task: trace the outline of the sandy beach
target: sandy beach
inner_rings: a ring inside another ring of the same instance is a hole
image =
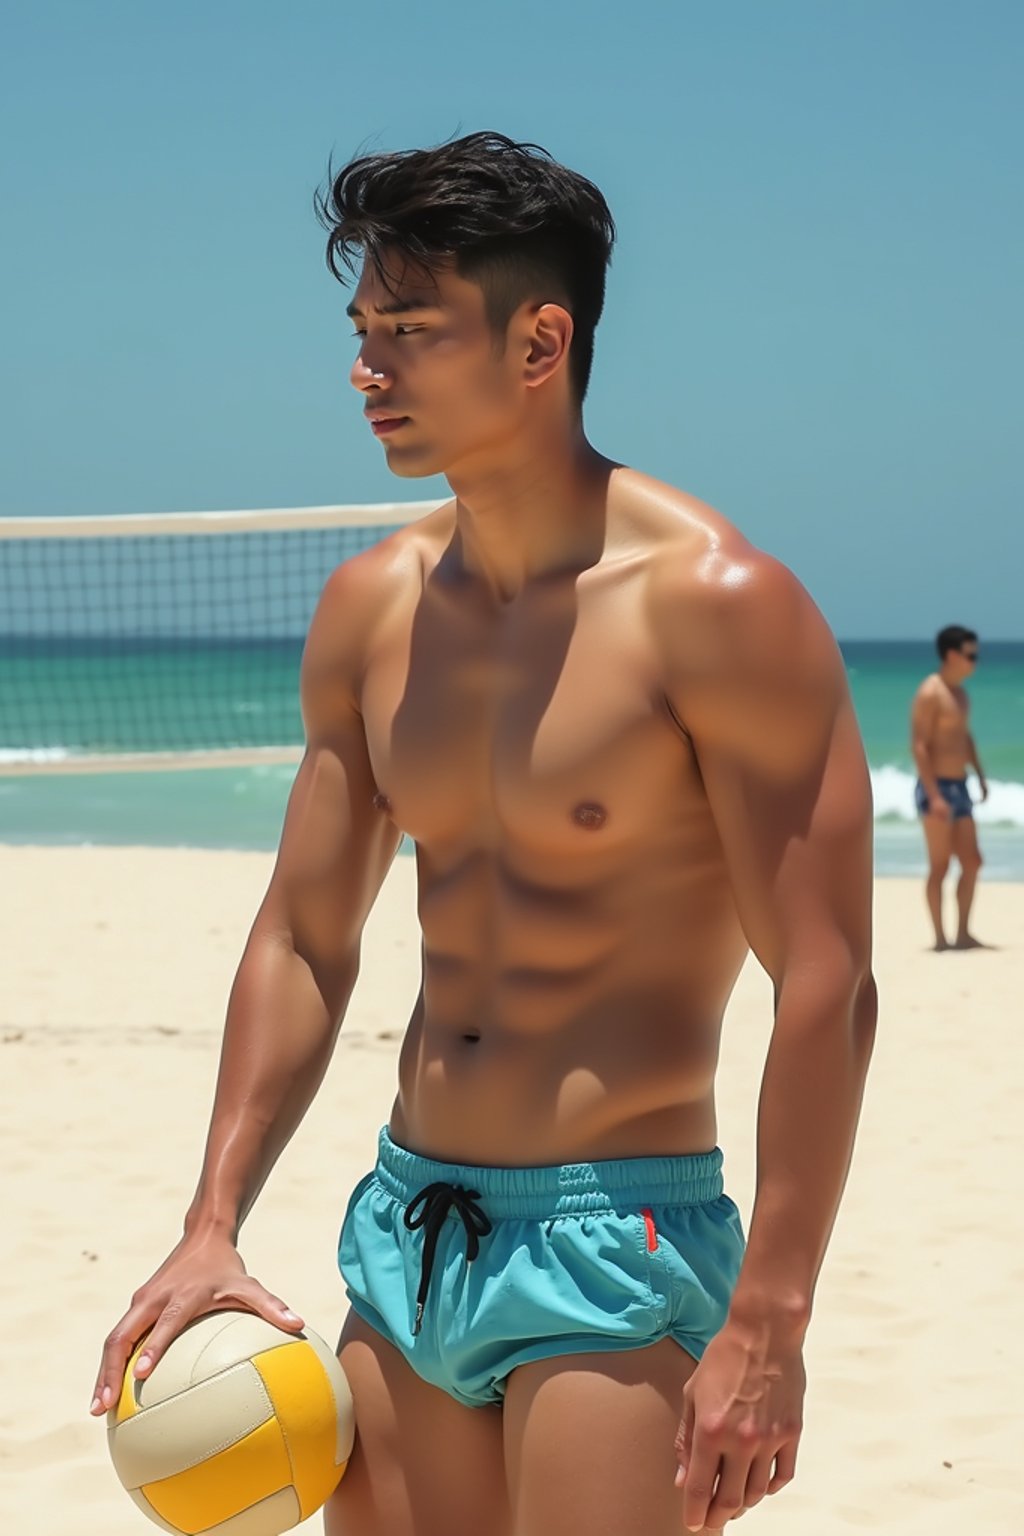
[[[152,1529],[119,1488],[107,1458],[103,1426],[86,1414],[100,1343],[132,1292],[173,1246],[199,1169],[228,987],[272,864],[270,855],[177,850],[0,848],[0,911],[4,948],[0,1011],[4,1201],[0,1274],[5,1388],[0,1406],[0,1528],[6,1536],[130,1536]],[[876,884],[877,967],[883,1010],[855,1162],[821,1282],[807,1350],[809,1385],[805,1431],[795,1484],[744,1519],[743,1531],[790,1536],[869,1530],[912,1536],[1018,1536],[1024,1529],[1024,1477],[1019,1469],[1024,1271],[1019,1195],[1024,1165],[1024,1055],[1020,1043],[1024,973],[1024,886],[981,884],[974,928],[996,950],[933,955],[919,884],[893,879]],[[418,954],[412,859],[397,859],[368,925],[360,981],[325,1085],[242,1233],[247,1266],[333,1342],[346,1307],[333,1251],[347,1193],[372,1160],[377,1128],[390,1109],[399,1039],[417,986]],[[719,1081],[719,1141],[725,1149],[727,1186],[747,1217],[754,1184],[754,1120],[759,1078],[770,1030],[771,987],[754,962],[743,971],[727,1016]]]

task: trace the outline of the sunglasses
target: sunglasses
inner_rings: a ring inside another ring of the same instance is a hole
[[[960,653],[964,659],[975,664],[980,660],[978,651],[973,652],[961,651]]]

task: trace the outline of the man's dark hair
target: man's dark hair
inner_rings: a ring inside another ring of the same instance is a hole
[[[361,252],[390,290],[394,277],[383,266],[396,255],[430,269],[452,256],[458,275],[481,286],[490,327],[503,342],[512,313],[527,300],[563,303],[573,317],[574,330],[568,362],[576,403],[582,404],[591,373],[595,329],[603,309],[606,273],[615,237],[614,221],[602,193],[589,180],[559,164],[539,145],[516,142],[497,132],[477,132],[428,149],[360,156],[336,174],[328,170],[328,192],[317,191],[313,207],[329,235],[326,254],[329,270],[342,282],[355,273],[355,254]]]
[[[978,636],[974,631],[959,625],[951,625],[941,629],[936,638],[936,645],[940,659],[944,661],[949,651],[959,651],[965,642],[978,642]]]

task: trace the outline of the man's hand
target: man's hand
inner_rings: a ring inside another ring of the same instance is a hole
[[[766,1493],[775,1493],[793,1478],[802,1417],[806,1381],[801,1343],[775,1344],[768,1326],[761,1330],[728,1322],[709,1345],[684,1390],[684,1412],[676,1442],[679,1465],[675,1483],[683,1488],[683,1523],[689,1531],[717,1530],[760,1502]]]
[[[935,817],[940,820],[948,822],[951,817],[951,807],[942,794],[937,791],[929,797],[927,815]]]
[[[298,1331],[303,1325],[301,1319],[248,1275],[235,1246],[225,1237],[184,1238],[150,1280],[133,1296],[130,1308],[106,1339],[90,1411],[96,1417],[110,1408],[120,1396],[126,1365],[137,1342],[148,1333],[146,1348],[134,1367],[138,1379],[148,1375],[174,1338],[193,1320],[214,1311],[235,1309],[254,1312],[283,1330]]]
[[[982,802],[988,800],[989,790],[988,783],[984,776],[979,775],[980,798]]]

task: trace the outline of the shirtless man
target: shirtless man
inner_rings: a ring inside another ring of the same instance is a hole
[[[979,657],[978,634],[957,624],[944,628],[935,639],[942,666],[921,683],[912,703],[911,724],[912,748],[918,773],[914,800],[924,828],[929,859],[926,899],[934,930],[936,951],[984,947],[969,933],[969,917],[982,861],[966,776],[968,764],[978,775],[982,802],[988,797],[988,786],[969,725],[970,700],[962,683],[974,673]],[[946,940],[942,912],[942,888],[952,855],[956,857],[962,870],[957,886],[958,928],[952,947]]]
[[[793,1478],[805,1385],[802,1348],[820,1267],[846,1178],[877,1015],[869,952],[872,840],[869,779],[839,652],[821,615],[795,578],[703,502],[598,455],[584,436],[581,413],[614,229],[601,193],[534,147],[477,133],[433,150],[367,157],[341,170],[323,207],[333,268],[362,266],[350,309],[358,339],[351,378],[392,470],[403,478],[445,473],[455,499],[334,571],[311,624],[300,681],[308,745],[288,805],[278,859],[233,986],[205,1164],[181,1241],[106,1340],[93,1412],[112,1401],[134,1341],[151,1327],[141,1377],[190,1318],[218,1307],[247,1307],[286,1327],[300,1321],[245,1271],[236,1246],[241,1223],[320,1084],[357,975],[361,931],[404,831],[416,842],[424,965],[376,1167],[351,1196],[339,1256],[351,1303],[338,1348],[356,1400],[357,1450],[325,1517],[328,1536],[673,1536],[682,1529],[717,1530]],[[745,1252],[736,1208],[722,1189],[713,1086],[723,1012],[749,947],[775,981],[775,1021],[760,1101],[757,1190]],[[641,308],[653,323],[671,297],[651,295]]]

